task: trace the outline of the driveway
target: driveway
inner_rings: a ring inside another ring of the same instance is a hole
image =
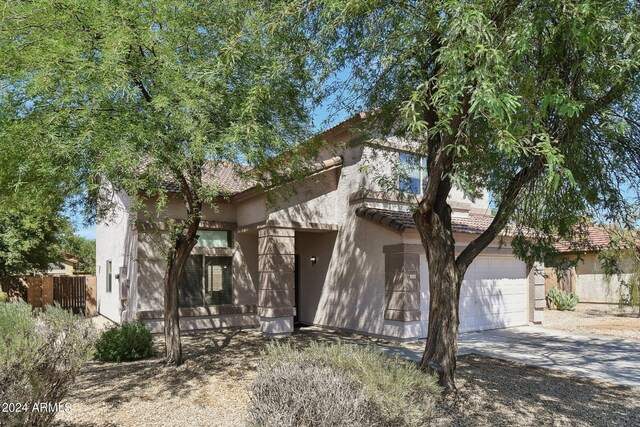
[[[526,326],[513,328],[460,334],[459,340],[459,354],[475,353],[498,359],[508,360],[530,365],[559,370],[563,372],[628,386],[640,387],[640,341],[593,335],[578,335],[562,331],[544,329],[536,326]],[[388,353],[419,361],[423,351],[416,348],[383,346]]]

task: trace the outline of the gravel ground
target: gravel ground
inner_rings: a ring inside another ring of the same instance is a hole
[[[574,311],[545,310],[544,315],[543,327],[550,329],[562,330],[582,334],[607,335],[640,340],[640,319],[637,315],[637,307],[633,313],[629,308],[621,308],[616,305],[596,304],[579,304]]]
[[[80,374],[66,401],[71,403],[71,411],[58,413],[55,426],[104,426],[241,426],[246,416],[249,389],[262,350],[267,342],[257,331],[227,331],[200,333],[183,337],[184,364],[178,368],[165,367],[160,357],[122,364],[91,362]],[[473,355],[459,358],[457,383],[459,391],[455,397],[444,398],[441,404],[442,416],[438,424],[444,426],[543,425],[610,426],[640,426],[640,392],[635,389],[620,387],[550,371]],[[379,342],[367,337],[307,330],[291,339],[295,345],[304,345],[311,340],[359,342]],[[162,352],[162,341],[158,338],[156,342],[157,351]]]
[[[441,406],[445,414],[442,420],[443,425],[455,426],[640,426],[640,390],[617,386],[564,374],[546,369],[531,367],[511,362],[501,361],[476,355],[470,355],[459,358],[457,380],[458,396],[445,398]]]

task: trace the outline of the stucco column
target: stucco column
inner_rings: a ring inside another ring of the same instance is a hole
[[[544,308],[546,307],[545,294],[545,272],[544,265],[540,263],[536,263],[529,269],[530,300],[529,321],[535,324],[540,324],[543,322],[544,312]]]
[[[293,229],[278,228],[269,226],[258,230],[258,267],[259,275],[258,298],[258,313],[262,333],[266,336],[270,337],[291,335],[293,331],[293,317],[295,313],[295,233]]]

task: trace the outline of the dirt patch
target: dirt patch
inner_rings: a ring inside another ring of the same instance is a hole
[[[83,369],[66,400],[71,404],[71,411],[59,413],[56,419],[57,426],[242,426],[247,414],[248,391],[263,349],[268,341],[256,331],[216,331],[183,336],[184,364],[177,368],[165,367],[160,357],[129,363],[108,363],[92,362]],[[472,355],[459,358],[457,397],[446,397],[442,403],[442,416],[437,424],[444,426],[549,425],[606,426],[610,425],[631,426],[640,425],[640,392],[552,371]],[[339,334],[323,331],[310,331],[296,334],[290,341],[302,347],[315,340],[330,342],[339,340],[354,343],[375,343],[379,341],[355,334]],[[162,342],[159,337],[155,343],[158,353],[162,353]]]
[[[621,308],[615,305],[583,304],[579,304],[574,311],[567,311],[545,310],[544,316],[543,327],[550,329],[562,330],[582,334],[608,335],[623,338],[640,340],[640,318],[637,317],[637,312],[633,312],[627,308]]]

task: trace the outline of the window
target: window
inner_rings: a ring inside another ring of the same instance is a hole
[[[426,164],[426,159],[410,154],[401,152],[399,155],[400,165],[400,171],[399,184],[398,188],[402,191],[415,194],[420,194],[423,192],[426,178],[425,174]]]
[[[227,304],[232,304],[232,283],[233,279],[232,270],[232,232],[228,230],[199,230],[198,235],[198,241],[187,261],[178,283],[178,299],[179,307],[185,308]]]
[[[112,293],[112,261],[107,259],[106,264],[106,292]]]
[[[198,241],[195,247],[198,248],[226,248],[231,247],[231,232],[226,230],[200,230],[198,233]]]
[[[178,285],[179,289],[179,296],[178,300],[179,306],[183,308],[198,307],[213,305],[232,304],[232,258],[228,256],[220,256],[190,255],[180,277]]]

